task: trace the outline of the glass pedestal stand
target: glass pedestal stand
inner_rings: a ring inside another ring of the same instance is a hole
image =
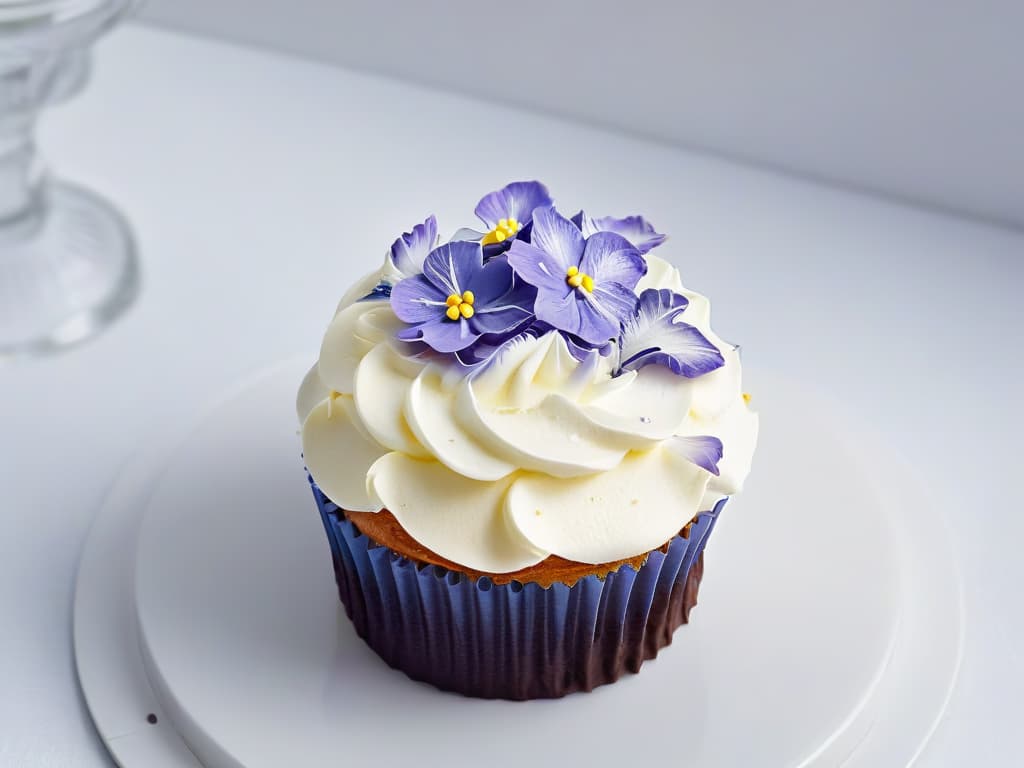
[[[86,189],[54,179],[44,171],[32,138],[40,109],[75,94],[88,78],[88,46],[134,4],[128,0],[30,0],[0,6],[0,357],[50,352],[87,338],[111,322],[131,303],[139,286],[133,238],[126,222],[111,204]]]

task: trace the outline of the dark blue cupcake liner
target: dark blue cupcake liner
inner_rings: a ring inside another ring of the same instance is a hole
[[[309,480],[329,540],[340,598],[358,634],[391,666],[405,672],[410,678],[473,697],[515,699],[552,698],[610,683],[628,671],[638,672],[643,662],[671,642],[674,631],[689,619],[703,570],[703,549],[726,500],[722,500],[712,511],[700,513],[684,533],[673,538],[663,550],[652,551],[638,570],[626,565],[604,577],[586,576],[570,587],[558,582],[546,588],[534,583],[495,584],[486,576],[476,578],[439,566],[416,563],[369,539]]]

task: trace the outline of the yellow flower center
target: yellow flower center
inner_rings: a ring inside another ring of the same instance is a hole
[[[594,288],[594,281],[592,277],[579,271],[578,267],[572,266],[568,268],[566,281],[571,287],[584,290],[587,292],[592,292]]]
[[[752,395],[749,393],[742,393],[742,397],[745,403],[749,405],[752,399]]]
[[[471,318],[475,312],[473,306],[475,299],[473,292],[466,290],[460,297],[458,294],[452,294],[446,298],[447,309],[445,314],[450,320],[455,321],[461,318]]]
[[[500,243],[516,235],[523,226],[514,218],[502,218],[498,222],[496,227],[485,235],[481,241],[481,245],[486,245]]]

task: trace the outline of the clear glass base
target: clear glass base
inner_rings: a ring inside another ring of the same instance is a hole
[[[60,182],[49,182],[43,187],[41,205],[21,220],[0,225],[0,358],[52,352],[87,339],[110,323],[130,305],[138,290],[138,272],[134,242],[128,224],[108,202],[86,189]]]

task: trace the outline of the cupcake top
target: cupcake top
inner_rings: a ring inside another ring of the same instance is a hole
[[[506,573],[533,565],[553,554],[580,563],[602,563],[635,557],[663,545],[698,513],[742,489],[756,441],[758,420],[741,388],[739,350],[710,331],[708,299],[683,287],[678,270],[651,252],[667,239],[642,217],[562,216],[540,182],[516,182],[483,197],[475,210],[486,231],[463,229],[441,244],[433,215],[396,240],[381,265],[345,294],[324,337],[319,359],[300,386],[298,406],[306,468],[323,492],[344,510],[372,512],[387,508],[414,539],[448,560],[481,572]]]

